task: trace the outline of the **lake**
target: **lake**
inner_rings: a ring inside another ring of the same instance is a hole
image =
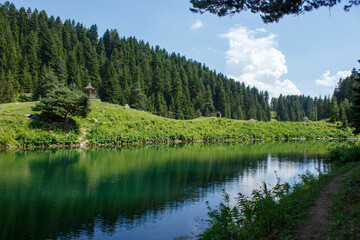
[[[324,170],[327,166],[323,164],[323,159],[330,149],[342,143],[325,141],[299,141],[293,142],[218,143],[210,144],[203,143],[112,148],[40,150],[14,150],[0,151],[0,239],[124,239],[172,239],[182,235],[192,237],[206,227],[207,208],[205,202],[208,201],[211,206],[216,206],[222,200],[223,188],[233,199],[239,191],[249,196],[252,190],[261,186],[263,181],[275,186],[278,176],[282,183],[286,181],[293,183],[298,180],[298,175],[307,171],[314,173]]]

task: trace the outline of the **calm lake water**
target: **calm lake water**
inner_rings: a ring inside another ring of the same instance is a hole
[[[317,169],[324,170],[323,158],[328,151],[339,144],[335,142],[314,142],[302,141],[296,142],[247,143],[171,145],[149,146],[109,149],[104,148],[87,150],[79,149],[27,151],[0,151],[0,239],[123,239],[172,239],[181,235],[193,236],[203,230],[206,224],[202,219],[207,218],[206,200],[214,207],[222,200],[222,188],[233,197],[239,192],[249,195],[254,188],[258,188],[264,180],[274,186],[278,175],[283,182],[295,183],[298,175],[307,171],[317,173]]]

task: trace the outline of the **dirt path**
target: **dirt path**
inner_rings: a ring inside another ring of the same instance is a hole
[[[315,200],[315,205],[309,210],[310,214],[308,221],[300,226],[295,232],[295,237],[300,240],[317,239],[323,239],[323,235],[327,232],[328,228],[328,223],[327,218],[329,215],[329,211],[331,203],[333,199],[333,195],[337,193],[339,189],[342,185],[344,178],[352,173],[352,171],[344,174],[337,177],[332,181],[326,185],[320,194]]]
[[[88,140],[87,141],[86,136],[87,132],[86,129],[82,128],[81,127],[82,136],[78,139],[81,141],[80,146],[80,147],[85,148],[86,148]]]

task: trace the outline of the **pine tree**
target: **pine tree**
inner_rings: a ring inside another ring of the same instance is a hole
[[[352,116],[353,116],[350,102],[349,101],[346,97],[341,104],[345,112],[346,117],[348,121],[348,122],[352,122]]]
[[[122,70],[122,72],[120,80],[120,86],[122,90],[123,94],[124,103],[128,103],[130,99],[131,91],[130,85],[132,80],[130,68],[126,65],[125,65]]]
[[[214,101],[215,109],[220,112],[221,112],[222,116],[227,116],[226,105],[226,97],[225,92],[222,81],[219,79],[216,83],[216,88],[215,92]]]
[[[29,68],[29,72],[31,76],[31,84],[28,86],[31,88],[31,92],[35,92],[36,89],[39,81],[40,60],[38,56],[39,46],[37,33],[35,31],[31,31],[30,33],[26,35],[24,50]]]
[[[354,134],[359,134],[360,132],[360,75],[357,71],[353,73],[356,83],[354,87],[355,96],[352,110],[353,110],[352,126],[355,128]]]
[[[93,46],[88,38],[86,38],[84,43],[85,65],[87,69],[89,74],[90,80],[93,86],[97,88],[101,85],[101,80],[99,72],[99,68],[98,57],[96,51],[95,46]]]
[[[183,108],[185,107],[184,102],[184,98],[182,90],[181,80],[179,74],[176,70],[173,70],[172,76],[173,80],[173,82],[172,86],[173,86],[172,90],[172,94],[171,109],[177,114],[177,118],[179,119],[183,119],[183,112],[184,114]]]
[[[14,97],[14,94],[13,89],[11,84],[13,80],[13,77],[11,72],[9,72],[5,75],[3,71],[0,71],[0,103],[5,103],[12,102]]]
[[[24,58],[22,64],[20,75],[20,79],[19,77],[20,82],[20,86],[22,90],[22,92],[30,93],[31,92],[32,84],[32,79],[31,75],[29,71],[29,66],[28,62],[26,58]]]
[[[91,26],[88,32],[88,37],[90,40],[92,44],[93,45],[95,46],[97,44],[98,40],[98,29],[96,24],[95,24]]]
[[[205,105],[205,110],[204,114],[205,116],[209,116],[209,114],[214,113],[215,109],[213,103],[213,101],[210,87],[208,84],[206,89],[205,96],[205,101],[204,99]]]
[[[284,100],[284,99],[281,94],[280,94],[278,102],[277,119],[280,121],[289,121],[289,118],[288,111],[285,105]]]
[[[330,115],[330,122],[334,123],[339,120],[339,109],[336,97],[334,95],[331,100]]]
[[[153,47],[143,41],[138,41],[135,37],[121,38],[116,30],[106,31],[99,40],[96,24],[87,29],[83,24],[68,20],[63,23],[59,17],[47,16],[46,12],[21,8],[17,10],[13,4],[6,3],[0,6],[0,71],[3,76],[0,83],[3,101],[10,101],[21,92],[31,92],[36,98],[44,94],[43,84],[49,73],[53,72],[54,76],[67,85],[75,84],[81,88],[89,82],[99,89],[99,94],[102,100],[118,104],[133,103],[139,108],[160,111],[163,115],[170,111],[178,118],[190,118],[201,115],[206,115],[218,109],[224,117],[241,118],[253,117],[262,120],[270,119],[266,94],[261,93],[255,88],[251,89],[222,75],[210,70],[207,66],[174,53],[170,54],[158,46]],[[296,114],[302,112],[295,109]]]
[[[100,97],[102,100],[107,102],[119,104],[122,100],[122,96],[121,89],[119,84],[119,80],[118,80],[116,71],[112,62],[109,62],[105,65],[107,65],[106,70],[106,75],[104,76],[102,84],[99,90]]]
[[[89,107],[90,103],[88,97],[83,93],[79,90],[72,90],[61,83],[60,85],[58,85],[43,98],[41,98],[40,102],[36,105],[36,109],[43,111],[47,117],[52,118],[57,115],[62,117],[67,125],[70,116],[80,116],[85,118],[90,111]]]
[[[40,29],[39,33],[40,47],[40,55],[43,65],[51,66],[55,66],[56,60],[58,55],[56,46],[54,36],[49,28],[48,23],[48,19],[47,15],[45,11],[41,11],[39,14],[39,25]]]
[[[340,115],[340,119],[339,119],[342,123],[344,128],[345,126],[345,129],[348,125],[348,120],[346,114],[345,108],[343,104],[341,102],[340,106],[340,110],[339,111]]]
[[[34,98],[37,99],[40,97],[44,97],[50,92],[56,88],[60,83],[57,76],[51,71],[49,71],[41,81],[38,86],[36,91],[34,94]]]
[[[76,56],[74,51],[70,51],[68,54],[67,63],[67,70],[68,76],[67,81],[68,85],[77,84],[78,87],[81,87],[81,85],[78,85],[78,73],[79,67],[77,63]]]
[[[131,89],[130,106],[133,108],[141,110],[146,110],[147,102],[146,96],[143,91],[139,79],[132,87]]]
[[[55,66],[55,70],[56,76],[57,76],[60,83],[65,84],[67,81],[67,73],[66,66],[65,62],[61,56],[59,56],[56,62]]]

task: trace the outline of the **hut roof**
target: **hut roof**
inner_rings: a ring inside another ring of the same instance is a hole
[[[92,87],[90,81],[89,84],[84,88],[82,89],[96,89]]]

